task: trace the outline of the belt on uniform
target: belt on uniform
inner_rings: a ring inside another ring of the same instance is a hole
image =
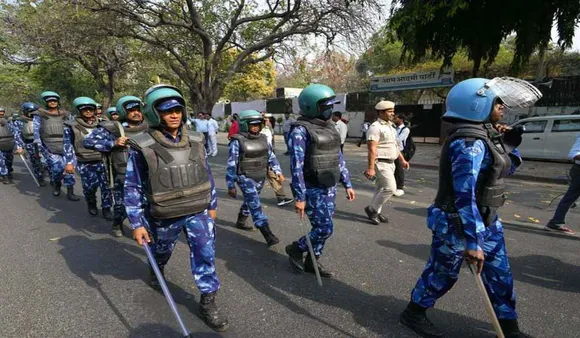
[[[394,163],[395,160],[391,159],[377,159],[378,162],[388,163],[392,163],[390,164]]]

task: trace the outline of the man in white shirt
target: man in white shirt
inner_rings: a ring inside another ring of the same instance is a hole
[[[210,113],[204,113],[204,117],[208,122],[207,128],[208,132],[208,138],[207,142],[208,146],[208,156],[214,157],[218,154],[217,139],[217,133],[219,129],[219,125],[217,121],[213,119]]]
[[[570,235],[574,235],[574,231],[567,227],[565,221],[566,215],[570,208],[572,208],[577,200],[580,196],[580,136],[579,134],[576,140],[570,151],[568,157],[575,162],[574,163],[570,171],[570,179],[569,186],[567,191],[559,203],[552,218],[545,227],[545,230],[563,233]]]
[[[410,134],[410,130],[405,124],[405,116],[402,114],[398,114],[393,117],[393,122],[395,126],[397,137],[397,141],[401,152],[403,151],[407,140]],[[404,175],[405,173],[400,160],[398,158],[395,162],[395,177],[397,188],[394,194],[396,196],[402,196],[404,193]]]
[[[347,135],[348,129],[347,125],[342,121],[342,113],[337,111],[333,113],[332,121],[335,123],[335,127],[340,136],[341,141],[341,145],[340,147],[342,153],[343,151],[344,143],[345,143]]]
[[[285,144],[287,145],[288,137],[288,136],[290,132],[291,126],[296,120],[292,117],[291,117],[290,113],[285,113],[285,119],[282,126],[284,137]],[[288,149],[284,154],[285,155],[289,155]]]

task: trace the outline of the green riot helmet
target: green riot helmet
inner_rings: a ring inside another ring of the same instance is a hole
[[[2,107],[0,107],[0,118],[5,117],[6,113],[5,109]]]
[[[161,119],[158,111],[163,111],[177,107],[181,107],[183,111],[182,116],[182,124],[187,123],[187,118],[185,101],[181,92],[176,87],[165,84],[159,84],[150,88],[145,92],[144,99],[145,102],[144,113],[151,127],[158,127],[161,123]]]
[[[106,110],[105,114],[107,117],[107,118],[111,119],[111,115],[115,114],[119,114],[117,113],[117,109],[114,107],[110,107]]]
[[[47,102],[51,100],[61,101],[60,100],[60,95],[55,92],[51,91],[44,91],[46,92],[42,92],[40,96],[42,102],[47,106]]]
[[[312,84],[303,89],[298,97],[298,101],[300,109],[300,114],[306,117],[313,118],[319,118],[324,120],[328,120],[331,117],[334,110],[333,105],[341,102],[335,99],[336,95],[334,91],[329,86],[318,84]]]
[[[249,130],[249,125],[252,124],[258,124],[262,125],[263,121],[263,117],[262,116],[258,111],[254,110],[243,110],[245,111],[240,112],[238,117],[239,125],[239,130],[242,132],[248,132]]]
[[[97,104],[92,98],[86,97],[79,97],[75,99],[74,100],[72,104],[74,110],[76,115],[77,113],[80,117],[80,114],[81,110],[87,107],[90,107],[96,110]]]
[[[135,96],[123,96],[117,101],[116,106],[116,110],[120,121],[124,121],[126,120],[128,115],[127,110],[133,108],[137,106],[141,109],[143,107],[143,103],[141,99]]]

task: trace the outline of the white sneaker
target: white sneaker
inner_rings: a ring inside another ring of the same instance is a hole
[[[393,195],[399,197],[397,196],[401,196],[405,194],[404,190],[400,189],[397,189],[393,194]]]

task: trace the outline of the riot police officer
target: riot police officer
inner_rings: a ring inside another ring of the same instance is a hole
[[[480,78],[472,78],[459,83],[452,88],[446,99],[446,111],[442,120],[452,123],[447,139],[441,150],[439,170],[439,188],[434,204],[428,208],[427,224],[432,233],[431,255],[421,276],[411,294],[411,300],[400,318],[400,322],[424,337],[440,337],[444,334],[430,322],[425,312],[434,306],[436,301],[450,290],[458,279],[463,259],[469,264],[475,264],[485,286],[505,337],[528,337],[519,330],[515,306],[516,300],[512,274],[507,255],[502,224],[497,214],[498,208],[504,204],[505,177],[513,173],[522,161],[516,148],[521,141],[521,131],[512,130],[497,123],[503,118],[503,108],[529,107],[541,97],[540,91],[525,81],[509,78],[498,78],[491,80]]]
[[[15,129],[12,121],[7,118],[5,114],[5,109],[0,107],[0,174],[3,184],[7,184],[12,183],[13,159],[14,155],[12,154],[15,152],[19,154],[23,152],[21,147],[15,141]]]
[[[341,182],[346,190],[347,200],[354,200],[355,195],[340,147],[340,136],[336,130],[333,123],[329,121],[333,112],[333,105],[339,103],[333,90],[325,85],[314,84],[305,88],[298,97],[301,117],[292,125],[288,140],[288,147],[291,159],[292,182],[291,186],[295,197],[295,208],[301,219],[306,212],[313,229],[308,235],[311,240],[317,264],[322,277],[332,277],[333,273],[325,269],[318,261],[322,253],[326,240],[332,235],[337,183]],[[316,272],[309,253],[304,261],[304,253],[308,251],[306,238],[302,237],[285,248],[289,258],[290,264],[295,271],[312,273]]]
[[[34,126],[33,119],[34,115],[38,113],[39,106],[32,102],[24,102],[21,107],[21,111],[22,115],[17,118],[14,122],[15,132],[15,137],[18,147],[26,149],[27,154],[32,166],[33,173],[41,187],[46,185],[43,174],[44,172],[40,152],[38,146],[34,141]]]
[[[124,187],[124,200],[128,217],[133,228],[133,236],[140,245],[145,241],[150,242],[149,231],[154,239],[151,246],[157,264],[162,272],[170,257],[181,232],[185,232],[191,252],[191,271],[201,295],[198,315],[209,327],[217,331],[225,331],[228,326],[228,319],[220,310],[216,303],[216,296],[220,285],[215,266],[215,223],[217,200],[213,177],[206,157],[203,135],[197,132],[190,132],[185,126],[187,117],[184,98],[177,88],[167,85],[158,85],[147,90],[144,96],[146,117],[151,128],[145,133],[135,136],[129,141],[130,148]],[[150,269],[150,283],[153,288],[160,289],[160,285],[152,269]]]
[[[94,149],[107,155],[108,170],[113,179],[114,186],[113,189],[114,203],[113,222],[112,231],[114,236],[118,237],[122,237],[122,223],[126,216],[123,201],[123,193],[128,154],[128,149],[127,144],[128,140],[147,131],[148,125],[144,120],[142,112],[143,103],[138,97],[132,96],[124,96],[119,99],[117,103],[117,107],[112,107],[107,110],[107,114],[111,117],[116,115],[120,118],[100,122],[98,128],[89,135],[83,142],[85,147],[89,149]]]
[[[67,189],[67,198],[72,201],[78,201],[79,199],[74,193],[74,189],[75,179],[74,174],[65,172],[65,161],[63,155],[64,127],[64,122],[69,118],[70,114],[59,107],[60,96],[56,93],[51,91],[46,91],[41,94],[41,99],[44,103],[46,109],[39,109],[37,114],[33,114],[34,140],[47,162],[51,178],[51,183],[53,187],[53,196],[59,196],[61,192],[61,185],[63,182]]]
[[[280,166],[272,149],[267,140],[266,136],[260,133],[263,122],[263,116],[256,110],[244,110],[239,115],[239,132],[232,136],[229,146],[229,155],[227,167],[226,180],[229,196],[235,199],[237,192],[235,186],[236,182],[241,189],[244,199],[238,215],[236,226],[241,229],[252,230],[254,226],[248,226],[245,222],[251,213],[255,227],[259,229],[269,246],[279,243],[279,239],[270,230],[268,219],[261,209],[260,196],[269,167],[271,167],[277,177],[278,182],[283,182],[284,178]]]
[[[70,174],[74,174],[75,164],[82,180],[82,187],[89,213],[94,216],[98,214],[96,192],[99,187],[101,191],[101,204],[103,217],[108,220],[112,220],[111,205],[111,192],[107,179],[101,153],[95,150],[86,148],[83,142],[95,129],[98,123],[95,115],[96,103],[93,99],[86,97],[78,97],[73,102],[73,108],[77,116],[71,121],[65,122],[63,149],[66,166],[65,171]]]

